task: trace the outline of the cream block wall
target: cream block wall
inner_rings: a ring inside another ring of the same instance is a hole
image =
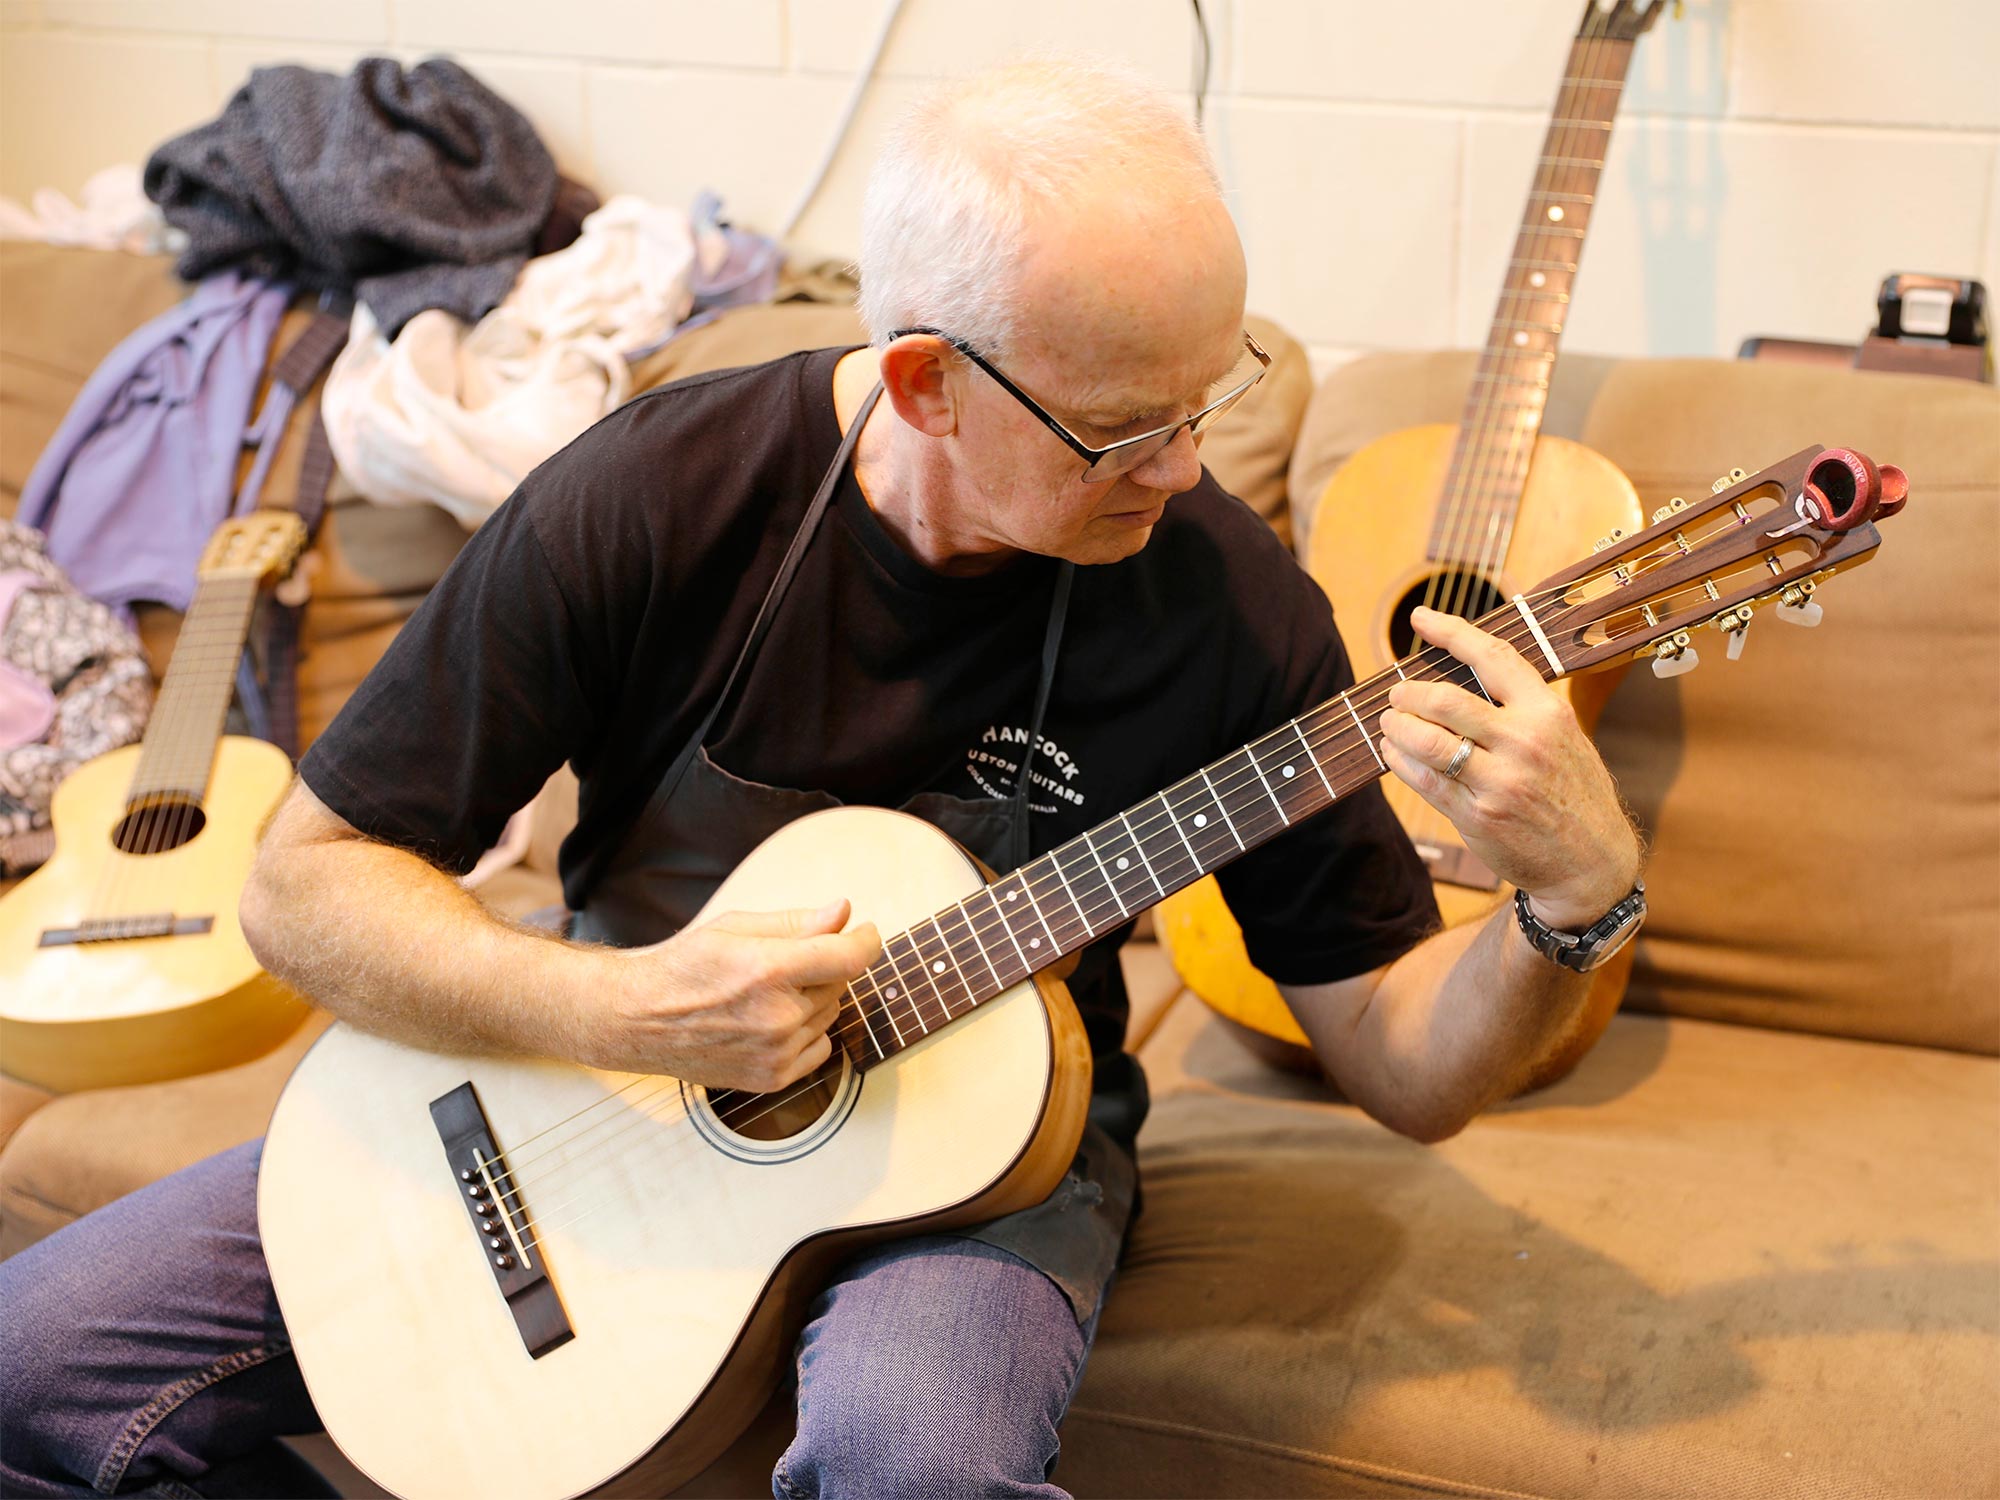
[[[1877,279],[1892,268],[1979,275],[2000,294],[2000,5],[1983,0],[1692,0],[1641,41],[1603,182],[1570,326],[1569,347],[1614,353],[1729,353],[1749,333],[1852,339],[1868,326]],[[341,71],[366,54],[454,54],[530,115],[565,169],[607,193],[625,189],[676,202],[712,186],[742,223],[775,229],[819,160],[888,0],[72,0],[0,0],[0,190],[18,198],[44,184],[73,192],[101,165],[142,159],[162,137],[214,115],[252,66],[285,60]],[[1207,0],[1213,49],[1207,126],[1247,245],[1254,305],[1282,319],[1328,360],[1352,349],[1479,343],[1485,330],[1579,5],[1576,0]],[[1024,51],[1058,46],[1113,55],[1171,90],[1188,90],[1194,34],[1187,0],[908,0],[847,143],[794,239],[809,254],[850,255],[868,157],[886,122],[922,82]]]

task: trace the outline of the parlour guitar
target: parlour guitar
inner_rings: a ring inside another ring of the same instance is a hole
[[[291,991],[263,971],[241,935],[236,910],[260,829],[290,784],[290,758],[265,741],[221,733],[260,584],[287,573],[305,543],[304,525],[290,512],[260,511],[224,522],[208,543],[197,569],[198,582],[143,741],[89,760],[58,785],[51,811],[57,842],[52,859],[0,901],[0,1072],[56,1092],[156,1081],[225,1067],[268,1052],[298,1027],[309,1010]]]
[[[897,812],[845,806],[802,817],[761,843],[720,886],[702,912],[816,906],[839,896],[886,935],[883,956],[842,994],[829,1064],[788,1092],[756,1096],[548,1060],[463,1056],[415,1048],[336,1023],[308,1051],[276,1105],[259,1171],[259,1228],[278,1300],[313,1403],[338,1446],[374,1481],[404,1497],[660,1494],[698,1472],[728,1446],[773,1390],[809,1301],[832,1261],[869,1241],[972,1221],[1043,1199],[1072,1159],[1090,1086],[1089,1052],[1067,992],[1048,966],[1382,774],[1364,721],[1399,677],[1447,680],[1479,690],[1471,670],[1429,646],[1018,869],[989,880],[971,857],[930,824]],[[1907,482],[1848,450],[1809,449],[1685,506],[1503,602],[1479,619],[1552,679],[1642,653],[1674,665],[1700,626],[1739,630],[1761,600],[1804,609],[1817,581],[1871,556]]]
[[[1412,648],[1411,612],[1418,605],[1476,618],[1601,534],[1637,531],[1643,515],[1633,486],[1611,462],[1577,443],[1539,434],[1548,389],[1620,97],[1637,38],[1656,22],[1664,0],[1589,0],[1568,56],[1496,310],[1458,425],[1439,424],[1396,431],[1357,451],[1332,477],[1313,515],[1305,562],[1335,606],[1357,677],[1369,677]],[[1185,893],[1160,913],[1155,927],[1183,977],[1201,998],[1244,1030],[1244,1040],[1271,1062],[1314,1072],[1305,1038],[1272,981],[1252,965],[1219,889],[1211,882]],[[1383,790],[1431,873],[1440,911],[1448,927],[1479,919],[1512,893],[1468,850],[1451,824],[1401,781],[1390,776]],[[1593,1045],[1621,1001],[1636,951],[1629,944],[1594,974],[1590,998],[1576,1026],[1534,1069],[1529,1088],[1560,1078]],[[1558,686],[1587,732],[1593,729],[1619,677],[1607,674]]]

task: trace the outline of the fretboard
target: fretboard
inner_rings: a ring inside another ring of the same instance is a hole
[[[1110,933],[1158,902],[1364,787],[1384,773],[1375,724],[1397,680],[1447,681],[1486,696],[1474,670],[1432,646],[1022,866],[946,910],[885,941],[882,958],[850,986],[834,1034],[862,1070],[895,1055],[1066,954]],[[1530,633],[1517,606],[1511,605],[1480,622],[1489,632],[1526,641]]]
[[[1634,43],[1585,35],[1574,40],[1487,340],[1474,374],[1427,550],[1430,560],[1493,568],[1507,553],[1548,391],[1548,387]]]
[[[205,797],[216,746],[221,735],[257,591],[255,578],[219,576],[201,580],[183,622],[145,737],[128,796],[128,804],[159,797],[185,798],[198,802]]]

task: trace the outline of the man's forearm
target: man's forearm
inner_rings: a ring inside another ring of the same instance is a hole
[[[1485,919],[1437,933],[1388,967],[1357,1024],[1351,1053],[1371,1060],[1354,1081],[1340,1080],[1350,1097],[1393,1128],[1432,1142],[1455,1133],[1483,1109],[1517,1091],[1533,1068],[1578,1021],[1591,987],[1590,977],[1562,968],[1536,953],[1521,934],[1509,901]]]
[[[264,967],[346,1021],[407,1042],[449,1050],[577,1057],[587,1050],[586,1002],[593,989],[591,951],[499,919],[446,874],[403,850],[360,838],[267,843],[242,899],[243,929]]]

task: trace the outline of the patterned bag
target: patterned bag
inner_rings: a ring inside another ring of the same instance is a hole
[[[85,761],[138,740],[152,708],[153,685],[138,639],[105,606],[78,593],[45,552],[40,532],[0,519],[0,876],[16,876],[45,861],[52,850],[49,807],[57,784]]]

